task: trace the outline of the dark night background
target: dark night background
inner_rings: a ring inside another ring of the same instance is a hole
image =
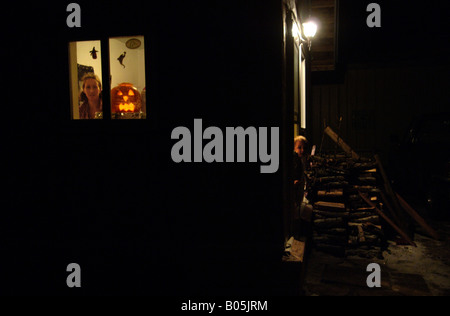
[[[368,1],[340,1],[337,70],[330,72],[314,72],[312,76],[312,109],[313,121],[310,125],[310,134],[315,144],[321,144],[323,122],[335,129],[356,150],[367,155],[379,154],[390,178],[398,191],[416,201],[421,207],[428,202],[427,208],[431,208],[429,215],[439,218],[448,216],[449,191],[444,179],[448,178],[450,150],[449,114],[450,108],[446,91],[449,84],[448,76],[450,69],[450,39],[447,15],[450,6],[444,2],[432,1],[425,4],[397,1],[376,1],[382,7],[381,28],[362,27],[369,13],[365,13]],[[336,145],[325,137],[324,148],[334,151]],[[340,126],[338,117],[344,118]]]
[[[68,29],[66,23],[66,2],[58,3],[8,4],[8,15],[14,16],[14,22],[2,20],[2,29],[7,31],[3,49],[3,129],[4,182],[1,227],[2,276],[5,280],[0,291],[6,294],[173,294],[177,295],[214,294],[267,294],[277,266],[281,229],[282,178],[280,174],[260,175],[259,164],[173,164],[170,155],[172,144],[170,133],[175,127],[186,126],[192,129],[194,118],[202,118],[204,127],[281,126],[280,102],[282,98],[281,73],[281,50],[281,3],[275,1],[203,1],[172,1],[157,3],[137,1],[131,3],[78,1],[82,8],[82,29]],[[339,70],[332,74],[313,75],[313,85],[337,84],[344,79],[349,64],[386,65],[424,63],[448,69],[449,41],[447,22],[448,10],[442,2],[432,1],[416,4],[409,1],[377,1],[382,7],[382,29],[370,29],[366,27],[368,1],[340,1]],[[67,41],[86,40],[133,34],[146,35],[147,80],[152,95],[148,121],[70,122],[67,52]],[[80,263],[82,270],[82,290],[70,292],[66,285],[66,266],[72,262]],[[448,106],[447,90],[442,90],[440,100]],[[441,74],[443,87],[448,85],[448,77]]]
[[[429,1],[424,3],[401,1],[373,1],[381,6],[382,16],[382,28],[369,28],[364,26],[369,13],[364,13],[370,1],[345,1],[340,1],[341,22],[341,43],[343,47],[343,61],[347,63],[354,62],[397,63],[407,61],[413,61],[427,63],[438,63],[448,61],[449,44],[448,23],[446,18],[448,11],[448,4],[437,1]]]

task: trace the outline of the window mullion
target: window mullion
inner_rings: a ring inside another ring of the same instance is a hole
[[[110,59],[109,42],[109,38],[106,37],[101,39],[102,63],[102,67],[103,71],[102,76],[103,88],[103,92],[102,96],[103,100],[103,117],[107,120],[111,120],[111,98],[110,93],[111,89],[110,74]]]

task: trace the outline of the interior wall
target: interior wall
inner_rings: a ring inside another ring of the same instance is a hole
[[[101,63],[102,65],[101,53],[102,55],[100,41],[81,41],[77,43],[77,60],[78,64],[85,66],[93,66],[95,74],[102,78],[102,70]],[[95,47],[97,54],[97,59],[93,59],[90,53],[93,49]]]
[[[111,83],[111,89],[122,83],[132,83],[138,90],[140,93],[145,87],[145,45],[143,36],[135,36],[129,37],[114,38],[110,39],[110,64],[112,80]],[[141,46],[136,49],[128,49],[126,46],[126,42],[132,38],[138,38],[141,42]],[[126,51],[126,55],[123,61],[125,68],[119,63],[118,58]]]

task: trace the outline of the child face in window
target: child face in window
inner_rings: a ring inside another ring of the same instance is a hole
[[[85,82],[83,90],[89,101],[90,102],[98,102],[101,90],[100,91],[99,83],[94,79],[87,79]]]

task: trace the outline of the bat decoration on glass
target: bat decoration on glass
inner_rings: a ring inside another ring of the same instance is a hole
[[[124,66],[123,61],[126,56],[126,52],[123,53],[123,54],[119,56],[118,60],[121,65],[125,68],[125,64]]]
[[[92,51],[90,51],[90,54],[95,61],[97,58],[97,54],[98,52],[95,48],[94,46]]]

